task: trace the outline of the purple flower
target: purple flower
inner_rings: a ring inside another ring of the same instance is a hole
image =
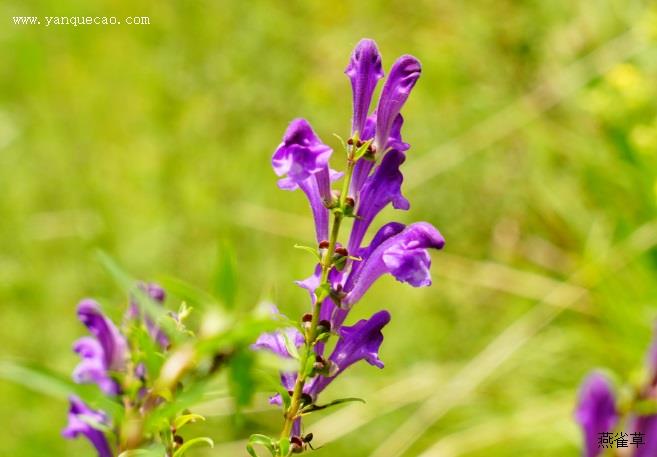
[[[344,289],[347,294],[343,301],[344,305],[350,306],[357,302],[375,281],[383,274],[390,273],[399,281],[408,283],[416,288],[431,285],[430,271],[431,259],[427,251],[428,248],[441,249],[444,245],[444,239],[438,230],[426,222],[419,222],[410,225],[400,232],[394,233],[400,226],[387,226],[386,230],[392,235],[384,240],[383,235],[376,237],[372,244],[377,243],[374,248],[368,248],[363,251],[361,264],[352,272],[346,282]]]
[[[575,413],[576,420],[580,425],[583,432],[585,444],[585,457],[596,457],[601,453],[602,449],[598,447],[598,438],[600,433],[609,432],[614,428],[618,419],[618,415],[615,404],[615,398],[609,382],[602,374],[595,372],[587,377],[581,388],[579,396],[579,404]]]
[[[72,439],[82,435],[86,437],[93,445],[96,449],[99,457],[112,457],[112,452],[108,441],[103,432],[93,427],[91,423],[95,422],[101,424],[108,425],[108,420],[106,415],[101,411],[97,411],[90,408],[81,400],[74,396],[69,397],[70,407],[68,417],[68,423],[66,428],[62,430],[62,435],[68,439]]]
[[[373,93],[376,87],[378,80],[384,76],[381,63],[381,57],[379,53],[375,41],[368,39],[362,39],[357,45],[352,53],[350,61],[345,71],[351,82],[353,99],[352,135],[357,132],[362,136],[369,110]]]
[[[286,339],[291,344],[298,348],[304,344],[304,336],[295,328],[291,327],[281,331],[264,333],[260,335],[256,341],[251,347],[256,350],[266,350],[285,358],[292,358],[292,356],[288,350],[286,343]]]
[[[363,359],[370,364],[382,369],[384,365],[377,355],[383,340],[382,328],[390,322],[390,313],[384,310],[376,313],[369,318],[361,320],[352,326],[344,326],[339,331],[339,338],[329,360],[337,366],[337,372],[334,376],[328,377],[321,376],[315,379],[309,392],[315,398],[337,376],[350,366]]]
[[[73,350],[81,357],[81,361],[76,367],[73,372],[72,378],[77,383],[95,383],[100,387],[103,392],[112,395],[117,395],[120,391],[118,383],[110,376],[106,365],[103,347],[94,337],[82,337],[74,343]]]
[[[283,358],[293,358],[288,349],[288,345],[294,345],[294,347],[299,348],[303,345],[305,341],[304,336],[295,328],[291,327],[275,332],[262,333],[251,347],[254,350],[263,350],[271,352]],[[281,384],[288,390],[292,390],[296,380],[297,372],[280,372]],[[270,404],[283,404],[279,394],[270,397]],[[272,313],[274,317],[281,316],[276,307],[272,305]]]
[[[118,384],[112,380],[110,371],[121,371],[125,368],[127,349],[127,342],[113,323],[107,317],[103,315],[98,304],[93,300],[85,299],[78,306],[78,317],[95,338],[83,337],[74,343],[74,351],[81,356],[82,360],[75,370],[73,376],[75,382],[96,382],[105,393],[116,394],[120,391]]]
[[[272,157],[272,165],[277,176],[287,176],[279,181],[279,185],[285,189],[292,189],[311,176],[327,168],[329,159],[332,153],[331,148],[323,143],[317,136],[306,119],[296,119],[291,122],[286,131],[282,141]]]
[[[295,119],[290,124],[287,129],[282,142],[276,150],[272,158],[272,165],[276,174],[284,177],[278,181],[279,187],[286,190],[294,190],[300,187],[308,197],[315,221],[318,242],[328,238],[328,211],[325,204],[331,201],[330,183],[341,175],[329,169],[328,162],[333,150],[321,141],[307,121],[303,119]]]
[[[138,302],[139,301],[132,297],[126,316],[128,320],[139,320],[143,319],[149,334],[162,348],[167,348],[170,342],[169,339],[159,326],[148,316],[141,316],[143,315]],[[142,291],[147,293],[152,300],[162,306],[166,298],[166,293],[162,287],[155,283],[140,283],[138,286]]]
[[[395,121],[418,79],[421,72],[421,66],[419,61],[415,57],[408,55],[404,55],[393,64],[380,96],[376,112],[377,116],[376,124],[375,145],[377,151],[383,153],[388,146],[388,141]]]
[[[377,214],[390,203],[397,209],[408,210],[410,206],[409,201],[401,194],[401,185],[403,181],[403,176],[399,169],[400,165],[404,162],[405,156],[401,151],[392,150],[384,156],[381,163],[367,180],[360,193],[357,215],[351,234],[348,247],[348,252],[354,252],[358,249],[367,230]]]

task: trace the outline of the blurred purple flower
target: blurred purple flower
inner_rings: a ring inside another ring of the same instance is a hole
[[[73,373],[74,381],[82,383],[93,382],[98,384],[105,393],[112,394],[118,394],[121,388],[111,377],[111,371],[119,372],[125,369],[127,350],[127,341],[112,322],[107,317],[103,315],[98,304],[93,300],[85,299],[78,306],[78,316],[81,321],[95,338],[84,337],[74,342],[74,351],[80,355],[82,360]]]
[[[606,377],[600,373],[594,372],[587,377],[582,386],[579,395],[579,403],[575,413],[575,418],[582,430],[584,436],[585,448],[584,457],[597,457],[604,450],[598,446],[599,434],[612,431],[618,420],[618,415],[615,404],[615,397],[610,384]]]
[[[120,388],[118,384],[110,375],[105,360],[104,352],[100,343],[94,337],[82,337],[74,343],[73,350],[81,357],[81,361],[76,367],[73,372],[72,378],[77,383],[96,383],[104,393],[115,395],[120,392]]]
[[[164,349],[168,347],[170,343],[169,339],[159,326],[149,317],[142,311],[138,300],[133,297],[130,301],[130,305],[126,314],[126,319],[139,321],[143,320],[150,336]],[[142,291],[147,293],[150,298],[157,304],[162,305],[166,299],[166,293],[162,287],[155,283],[140,283],[138,286]]]
[[[94,410],[88,407],[82,400],[74,396],[69,397],[70,407],[68,415],[68,424],[62,431],[62,435],[68,439],[72,439],[82,435],[86,437],[93,445],[96,449],[99,457],[112,457],[112,452],[108,441],[104,433],[90,425],[95,422],[99,424],[108,425],[108,417],[101,411]]]

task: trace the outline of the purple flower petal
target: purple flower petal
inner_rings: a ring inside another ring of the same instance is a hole
[[[390,273],[399,281],[408,283],[415,287],[427,286],[431,284],[430,271],[431,259],[426,249],[430,248],[441,249],[444,245],[444,239],[438,230],[425,221],[409,225],[401,232],[389,237],[383,241],[373,250],[366,249],[367,257],[363,256],[362,262],[358,269],[350,274],[344,288],[348,294],[342,303],[346,305],[352,305],[357,302],[375,281],[383,274]]]
[[[304,336],[295,328],[288,328],[280,331],[264,333],[259,336],[255,343],[251,345],[252,349],[257,350],[266,350],[285,358],[292,358],[292,356],[289,352],[286,345],[286,339],[297,347],[301,347],[304,343]]]
[[[62,435],[68,439],[72,439],[82,435],[86,437],[93,445],[96,449],[99,457],[112,457],[112,452],[108,441],[103,432],[92,427],[84,418],[104,424],[108,424],[107,416],[101,411],[97,411],[90,408],[77,397],[73,396],[69,397],[70,407],[68,417],[68,423],[66,428],[62,430]]]
[[[600,433],[612,431],[618,419],[618,416],[615,405],[615,398],[608,380],[601,373],[592,373],[584,382],[581,388],[579,396],[579,404],[575,413],[575,418],[582,428],[585,444],[585,457],[597,457],[604,450],[598,447],[598,438]]]
[[[421,70],[420,62],[414,57],[409,55],[404,55],[397,60],[393,65],[382,90],[376,111],[377,116],[375,142],[376,150],[382,152],[389,146],[388,141],[395,121],[415,84],[420,76]]]
[[[373,93],[376,87],[378,80],[384,76],[381,63],[381,57],[379,53],[375,41],[368,39],[363,39],[358,43],[353,52],[349,63],[345,71],[351,82],[353,99],[352,135],[357,132],[362,133],[364,129],[365,123],[369,110]]]
[[[73,380],[77,383],[95,383],[106,393],[110,395],[115,395],[119,393],[120,389],[118,383],[110,377],[107,367],[103,348],[96,338],[90,337],[82,337],[74,343],[73,349],[81,358],[80,362],[73,371]]]
[[[403,231],[406,227],[405,225],[397,222],[390,222],[380,228],[373,238],[369,246],[365,248],[361,248],[354,253],[363,259],[367,259],[375,249],[387,239]],[[337,331],[342,325],[351,309],[350,307],[342,308],[335,307],[330,320],[333,329]],[[362,266],[364,261],[352,261],[349,277],[356,277],[358,271]]]
[[[289,125],[282,142],[278,147],[272,158],[272,165],[276,174],[282,177],[278,182],[279,188],[286,190],[294,190],[301,188],[308,198],[314,217],[318,242],[328,238],[328,210],[325,205],[332,200],[330,183],[341,177],[343,173],[338,173],[328,167],[328,161],[332,153],[331,148],[323,143],[315,133],[309,123],[303,119],[295,119]]]
[[[390,322],[390,313],[384,310],[376,313],[368,319],[364,319],[349,327],[342,327],[339,331],[340,337],[330,357],[331,361],[337,365],[338,371],[334,377],[317,377],[312,386],[311,395],[315,397],[337,376],[347,368],[358,361],[363,360],[376,367],[383,368],[384,364],[378,357],[378,352],[383,340],[382,328]]]
[[[635,448],[634,454],[631,455],[634,457],[653,457],[657,455],[657,415],[649,415],[634,418],[631,422],[630,428],[632,433],[643,433],[642,444]],[[630,434],[629,440],[631,444],[632,438]]]
[[[283,188],[290,189],[294,184],[298,185],[314,174],[319,172],[327,167],[332,151],[330,147],[321,142],[306,119],[295,119],[289,125],[282,142],[274,153],[272,160],[273,169],[278,176],[287,176],[288,180],[283,180]]]
[[[359,248],[365,234],[376,215],[391,202],[395,209],[407,210],[410,206],[409,201],[401,194],[401,185],[403,181],[403,176],[399,169],[400,165],[405,161],[405,154],[396,150],[392,150],[384,156],[381,163],[365,183],[361,191],[357,209],[357,217],[354,223],[349,242],[348,251],[355,252]]]
[[[315,223],[316,237],[318,243],[328,238],[329,211],[325,205],[321,196],[317,180],[313,177],[311,177],[300,183],[299,186],[306,195],[309,202]]]
[[[93,336],[95,336],[103,350],[104,361],[108,370],[119,371],[125,367],[127,348],[126,340],[113,323],[101,312],[98,304],[89,298],[80,302],[78,306],[78,318],[88,329]]]
[[[350,196],[356,200],[357,204],[365,200],[361,195],[362,189],[371,171],[374,167],[374,162],[369,160],[359,160],[355,165],[349,192]],[[403,124],[403,118],[399,114],[395,119],[387,143],[389,149],[393,149],[400,152],[404,152],[408,150],[410,146],[401,139],[401,128]],[[365,135],[361,138],[369,141],[374,135],[376,120],[376,114],[368,117],[365,129]]]

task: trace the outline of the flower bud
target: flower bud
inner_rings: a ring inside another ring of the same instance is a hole
[[[321,320],[318,324],[317,333],[319,334],[326,333],[330,332],[331,328],[331,324],[330,321],[326,320]]]

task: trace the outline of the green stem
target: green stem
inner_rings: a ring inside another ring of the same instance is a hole
[[[316,342],[318,324],[322,301],[318,299],[313,308],[312,318],[310,328],[306,335],[305,349],[300,361],[300,368],[293,391],[289,407],[285,413],[285,422],[280,436],[281,440],[289,437],[294,423],[301,407],[301,398],[306,379],[304,371],[310,357],[314,357],[313,348]],[[346,200],[355,164],[353,157],[353,148],[349,149],[347,161],[347,167],[341,193],[338,202],[338,207],[334,212],[333,222],[329,240],[329,244],[320,262],[322,268],[318,290],[322,289],[329,285],[328,276],[333,264],[333,260],[345,209]]]

